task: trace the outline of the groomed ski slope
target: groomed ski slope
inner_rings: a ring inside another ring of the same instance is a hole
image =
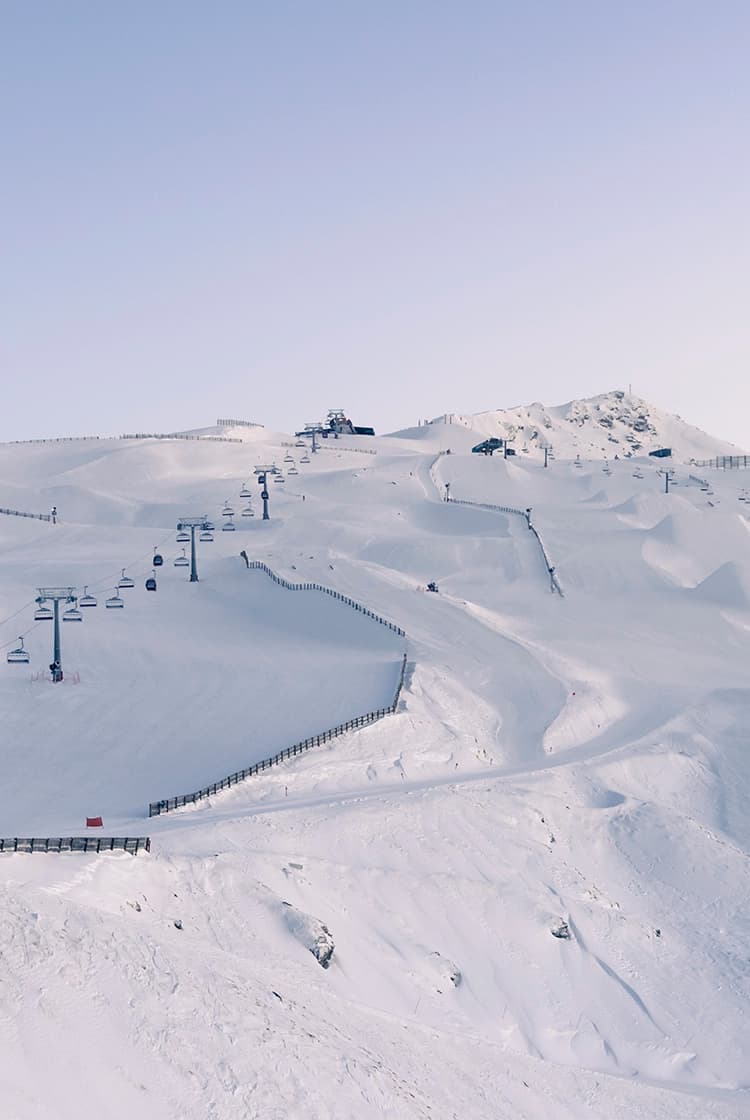
[[[707,496],[677,463],[677,486],[667,496],[653,460],[611,462],[553,461],[545,471],[538,453],[510,461],[468,455],[474,432],[437,424],[392,438],[337,440],[271,492],[272,522],[236,517],[237,530],[200,547],[198,586],[172,565],[177,517],[205,511],[215,522],[257,463],[283,462],[285,437],[255,429],[245,444],[121,441],[0,447],[0,506],[61,513],[58,526],[0,517],[0,620],[30,601],[38,584],[94,584],[101,606],[80,624],[63,627],[64,684],[29,679],[50,660],[50,624],[33,625],[29,607],[1,627],[0,642],[25,633],[33,664],[1,668],[0,697],[5,754],[0,806],[3,836],[82,832],[86,814],[103,812],[106,834],[152,835],[151,856],[2,856],[2,993],[0,1064],[5,1114],[17,1120],[78,1117],[83,1110],[112,1120],[317,1117],[729,1120],[749,1116],[747,727],[750,626],[750,543],[739,474],[720,476]],[[410,667],[399,713],[190,808],[147,821],[147,801],[189,791],[313,732],[391,700],[404,640],[324,595],[284,591],[238,558],[242,548],[289,579],[329,584],[404,627]],[[555,596],[524,518],[440,501],[446,480],[455,498],[531,509],[566,595]],[[329,927],[336,951],[325,972],[293,931],[286,903]],[[125,565],[137,581],[124,610],[105,612],[101,604]],[[156,542],[165,556],[156,596],[142,590]],[[570,937],[551,936],[565,921]]]

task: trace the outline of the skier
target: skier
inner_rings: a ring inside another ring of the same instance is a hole
[[[246,552],[243,548],[243,550],[241,550],[240,555],[244,560],[246,564],[246,567],[249,568],[249,560]]]
[[[51,515],[50,513],[51,519],[53,524],[56,524],[57,513],[56,506],[53,506],[51,510]]]

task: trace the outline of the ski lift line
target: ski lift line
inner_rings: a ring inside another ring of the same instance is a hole
[[[26,639],[29,634],[30,634],[39,627],[45,624],[41,621],[35,623],[27,629],[20,635],[18,635],[13,639],[4,643],[0,644],[0,650],[5,649],[17,642],[19,638]]]
[[[161,548],[173,537],[174,530],[170,530],[167,534],[150,549],[132,562],[126,565],[126,569],[134,569],[138,573],[139,567],[143,562],[147,556],[149,561],[145,566],[145,570],[150,570],[153,566],[152,560],[155,552]],[[86,586],[91,588],[110,587],[119,578],[117,573],[112,573],[94,582],[89,582]]]
[[[35,603],[35,599],[32,599],[19,608],[0,622],[0,626],[3,626],[15,618],[25,610],[32,606]],[[4,646],[0,646],[0,648],[4,648]]]
[[[0,629],[26,610],[35,605],[35,598],[28,601],[12,613],[0,621]],[[104,586],[111,587],[113,581],[117,579],[117,575],[113,573],[93,582],[89,582],[85,586],[89,588],[100,588]],[[24,637],[32,632],[42,622],[37,622],[25,631],[23,635],[18,635],[9,641],[0,644],[0,650],[5,649],[17,641],[19,636]],[[171,530],[145,555],[152,559],[155,551],[162,547],[172,536],[174,530]],[[130,564],[126,565],[127,568],[136,568],[143,561],[143,555]],[[145,566],[149,569],[153,567],[152,562]]]
[[[130,564],[126,565],[126,568],[136,568],[142,562],[144,555],[152,559],[155,551],[162,547],[172,536],[174,530],[170,530],[154,547]],[[0,621],[0,629],[26,610],[34,606],[36,598],[28,601],[12,613]],[[110,587],[117,577],[114,573],[104,577],[97,581],[88,583],[84,586],[90,588]],[[0,650],[5,649],[20,637],[24,637],[32,632],[42,622],[37,622],[25,631],[23,635],[18,635],[9,641],[0,644]],[[150,561],[146,566],[150,570],[154,566]]]

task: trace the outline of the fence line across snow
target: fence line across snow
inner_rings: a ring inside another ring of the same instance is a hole
[[[539,546],[543,561],[549,577],[551,590],[561,597],[565,597],[563,591],[556,575],[554,567],[551,563],[540,534],[537,529],[531,522],[530,514],[525,510],[519,508],[472,501],[450,497],[449,504],[460,504],[476,508],[486,509],[491,511],[522,516],[526,520],[528,528],[534,535]]]
[[[400,636],[405,636],[405,631],[400,627],[367,608],[363,604],[324,585],[313,582],[293,583],[280,576],[264,563],[259,561],[249,561],[249,568],[261,570],[280,586],[292,591],[303,591],[316,590],[324,593],[340,601],[391,630]]]
[[[41,521],[51,521],[51,514],[40,514],[21,511],[10,509],[0,508],[0,514],[6,515],[40,520]]]
[[[300,741],[270,757],[232,774],[219,781],[192,793],[149,803],[149,817],[160,815],[196,802],[216,794],[288,759],[340,736],[351,730],[359,729],[396,712],[404,682],[407,663],[407,655],[403,654],[399,678],[392,703],[386,707],[374,710],[346,721],[341,724]]]
[[[551,591],[556,592],[561,597],[565,597],[555,572],[555,568],[551,563],[540,534],[531,521],[530,512],[520,508],[446,497],[445,500],[453,504],[459,504],[506,514],[522,516],[526,521],[528,527],[533,533],[539,546],[543,561],[549,575]],[[437,464],[446,453],[445,451],[440,451],[429,465],[428,472],[441,498],[441,487],[433,472]]]
[[[0,852],[20,852],[29,854],[37,852],[49,853],[74,852],[96,852],[122,850],[135,855],[140,850],[150,851],[150,837],[98,837],[85,836],[79,837],[19,838],[0,838]]]

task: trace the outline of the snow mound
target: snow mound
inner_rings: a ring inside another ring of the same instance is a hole
[[[670,542],[674,541],[676,537],[676,530],[674,517],[670,514],[663,518],[654,526],[649,531],[650,536],[661,541]]]
[[[750,606],[750,575],[736,561],[727,561],[715,570],[693,588],[693,593],[709,601],[731,608],[745,608]]]

